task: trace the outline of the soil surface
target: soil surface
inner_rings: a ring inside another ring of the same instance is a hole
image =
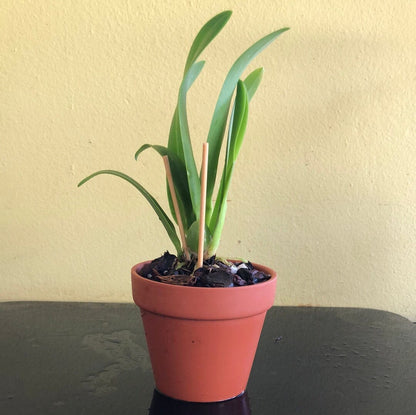
[[[236,287],[257,284],[269,280],[271,276],[254,268],[250,262],[239,262],[233,263],[226,260],[217,258],[214,256],[204,261],[202,268],[195,269],[196,265],[196,257],[187,262],[182,262],[175,256],[166,251],[161,257],[155,259],[141,269],[139,275],[152,280],[164,283],[186,286],[209,287]]]

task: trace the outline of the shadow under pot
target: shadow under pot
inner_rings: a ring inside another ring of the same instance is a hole
[[[251,415],[251,411],[249,405],[249,400],[247,394],[245,393],[235,398],[223,402],[201,403],[188,402],[176,400],[165,396],[156,391],[155,389],[150,408],[149,415],[164,415],[168,414],[173,415]]]

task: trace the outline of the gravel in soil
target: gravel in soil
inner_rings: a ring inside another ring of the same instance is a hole
[[[182,261],[167,251],[160,257],[155,259],[143,267],[138,274],[151,280],[174,285],[205,287],[234,287],[251,285],[263,282],[269,280],[271,276],[258,270],[249,262],[231,262],[214,256],[204,261],[203,267],[196,269],[196,258],[192,258],[189,262]]]

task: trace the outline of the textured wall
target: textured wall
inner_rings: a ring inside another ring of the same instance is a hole
[[[188,47],[201,25],[220,10],[234,9],[233,17],[214,44],[203,54],[208,63],[189,97],[190,128],[199,154],[223,78],[236,57],[254,41],[273,30],[287,25],[292,28],[257,58],[251,68],[265,66],[264,80],[252,104],[248,132],[232,185],[228,216],[220,254],[243,257],[275,267],[280,275],[276,303],[371,307],[391,310],[416,320],[416,118],[416,40],[414,29],[416,2],[412,0],[290,1],[133,1],[44,1],[2,0],[0,7],[0,161],[1,205],[0,300],[130,301],[129,267],[134,263],[160,255],[165,248],[173,249],[152,210],[133,188],[116,178],[101,176],[78,190],[75,185],[82,177],[98,169],[110,168],[124,171],[148,186],[165,207],[162,161],[149,151],[136,163],[132,154],[145,142],[165,144]]]

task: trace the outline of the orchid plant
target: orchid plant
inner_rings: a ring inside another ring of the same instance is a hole
[[[179,90],[177,105],[172,119],[167,146],[151,144],[143,144],[135,154],[136,161],[143,151],[150,148],[156,151],[163,157],[168,157],[177,204],[180,220],[176,214],[170,187],[167,185],[167,195],[172,216],[172,221],[153,196],[137,181],[125,174],[114,170],[100,170],[83,179],[77,186],[80,186],[94,177],[103,174],[115,175],[131,183],[147,200],[155,211],[166,230],[171,241],[176,249],[178,257],[195,255],[198,249],[198,240],[200,213],[201,179],[194,158],[188,125],[186,99],[188,91],[202,70],[205,62],[196,60],[203,51],[224,27],[231,16],[231,11],[224,11],[211,19],[202,27],[192,44],[186,61],[183,78]],[[215,254],[219,245],[227,208],[227,197],[234,168],[244,137],[247,125],[249,103],[262,80],[263,68],[256,69],[243,80],[239,79],[250,62],[288,28],[283,28],[267,35],[259,40],[250,47],[235,61],[226,77],[218,98],[206,140],[209,145],[206,191],[204,257],[208,258]],[[217,180],[220,154],[225,137],[225,157],[218,189],[215,199],[214,194],[215,185]],[[173,222],[183,222],[186,243],[181,243]]]

